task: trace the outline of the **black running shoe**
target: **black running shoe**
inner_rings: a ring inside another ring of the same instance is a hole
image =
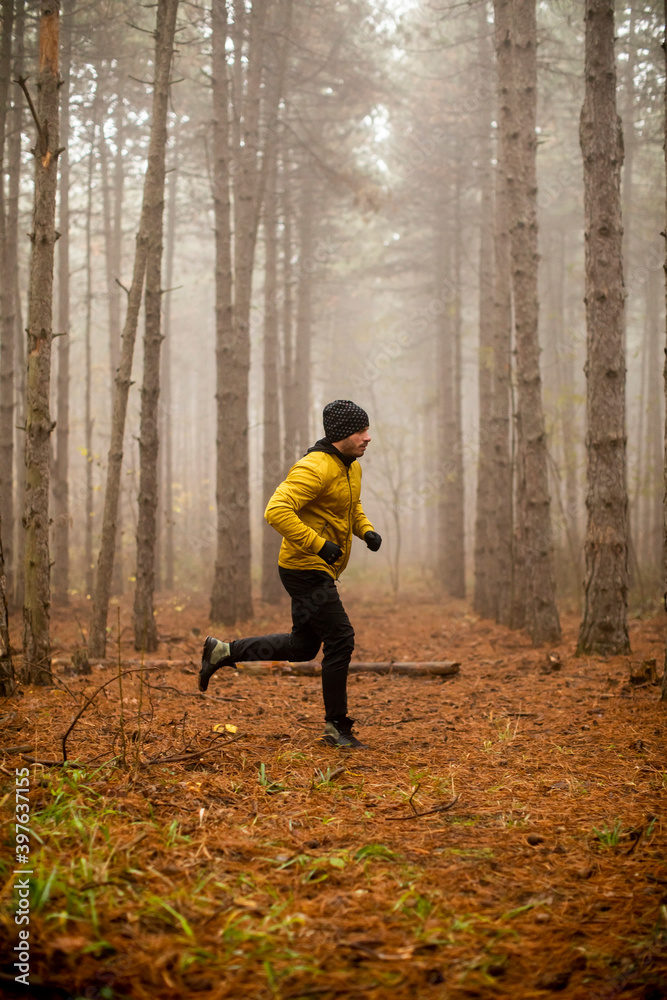
[[[366,749],[367,745],[358,740],[352,731],[353,719],[346,718],[332,722],[326,722],[324,733],[320,742],[326,745],[352,749]]]
[[[208,635],[203,645],[201,665],[198,681],[199,691],[206,692],[211,677],[217,670],[224,666],[231,666],[237,669],[230,657],[230,644]]]

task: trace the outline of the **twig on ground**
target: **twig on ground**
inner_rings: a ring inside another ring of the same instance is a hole
[[[217,742],[211,744],[202,750],[199,750],[168,756],[153,758],[144,763],[150,765],[162,763],[174,763],[197,759],[207,753],[222,746],[223,748],[244,738],[248,734],[242,734],[221,744]]]
[[[422,812],[416,812],[412,815],[396,817],[384,817],[388,821],[403,821],[410,820],[438,813],[444,812],[450,809],[455,805],[459,798],[458,794],[450,803],[435,807],[432,809]]]
[[[69,736],[77,723],[85,711],[95,699],[99,693],[109,685],[119,680],[123,676],[140,673],[142,669],[149,670],[157,670],[162,668],[157,667],[133,668],[120,672],[106,681],[96,689],[73,719],[69,727],[62,737],[63,764],[67,759],[66,743]]]

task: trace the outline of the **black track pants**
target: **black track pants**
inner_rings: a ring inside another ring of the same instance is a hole
[[[280,578],[291,598],[293,627],[291,633],[279,633],[233,640],[230,654],[235,663],[247,660],[285,660],[296,662],[313,660],[323,643],[322,683],[326,722],[341,719],[347,716],[347,678],[349,664],[354,647],[354,631],[341,601],[333,578],[326,571],[290,570],[279,567]]]

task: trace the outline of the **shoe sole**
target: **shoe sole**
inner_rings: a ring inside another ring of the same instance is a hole
[[[323,745],[343,749],[365,749],[369,747],[359,741],[352,743],[339,743],[332,737],[324,735],[321,738],[319,742]]]
[[[212,666],[206,654],[210,655],[212,649],[207,651],[207,647],[210,641],[214,642],[212,648],[215,648],[215,641],[213,637],[207,636],[203,645],[202,652],[202,658],[198,681],[198,685],[199,691],[203,693],[207,690],[211,675],[205,678],[203,677],[203,673],[206,667]]]

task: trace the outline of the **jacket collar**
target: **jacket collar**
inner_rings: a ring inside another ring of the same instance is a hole
[[[324,452],[332,455],[338,458],[347,469],[357,460],[355,457],[345,456],[329,442],[326,438],[322,438],[309,448],[307,453],[318,452]]]

